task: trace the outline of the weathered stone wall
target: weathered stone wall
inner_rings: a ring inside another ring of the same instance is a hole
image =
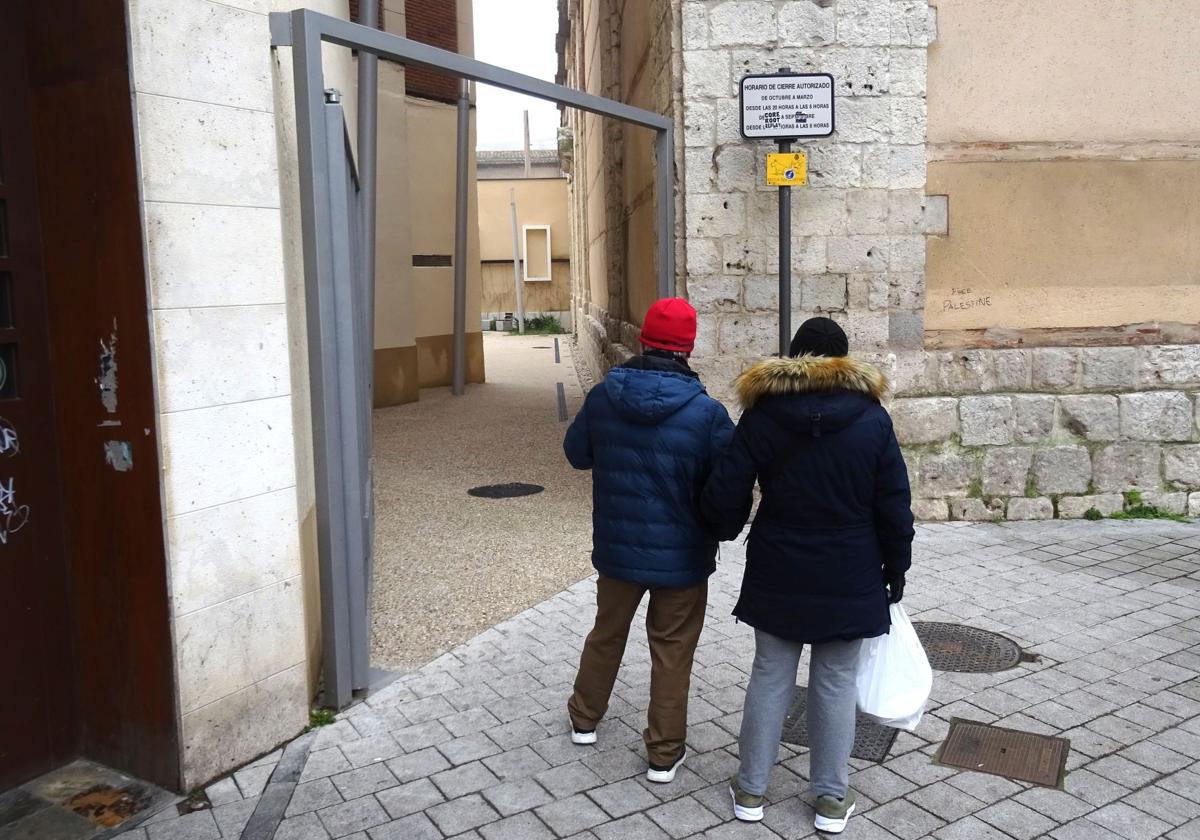
[[[572,244],[574,322],[586,360],[598,374],[626,358],[637,343],[638,327],[645,310],[656,296],[655,253],[654,135],[651,131],[570,110],[564,119],[569,133],[563,144],[564,170],[568,173]],[[677,0],[560,0],[568,23],[560,49],[561,77],[571,86],[670,116],[676,107],[672,40],[677,29]]]
[[[741,370],[778,350],[777,191],[763,184],[765,157],[775,146],[743,139],[739,131],[738,85],[743,74],[778,71],[831,72],[836,80],[837,133],[831,138],[799,144],[809,154],[809,186],[793,190],[793,327],[814,314],[828,315],[843,324],[857,353],[878,362],[896,386],[890,406],[908,459],[917,514],[923,519],[1019,519],[1080,516],[1093,507],[1106,515],[1120,510],[1130,489],[1165,511],[1200,513],[1199,345],[1145,344],[1182,339],[1121,322],[1101,334],[999,335],[1012,324],[991,322],[977,349],[951,350],[926,329],[926,241],[943,244],[953,238],[953,198],[927,194],[927,162],[950,155],[945,143],[930,146],[926,99],[930,46],[938,44],[937,11],[921,0],[671,0],[676,13],[675,59],[681,66],[675,95],[681,120],[681,285],[701,316],[695,364],[712,393],[732,404],[732,381]],[[587,282],[577,299],[582,350],[599,371],[624,358],[636,337],[614,295],[588,297]],[[594,139],[582,150],[576,133],[577,176],[572,184],[577,243],[596,242],[597,208],[612,206],[611,184],[597,174],[620,155]],[[576,263],[625,282],[626,265],[610,246],[606,261],[577,253]],[[577,61],[607,55],[614,43],[591,45],[586,40],[570,46]],[[1096,51],[1088,47],[1055,58],[1085,66]],[[956,156],[997,153],[987,143],[954,152]],[[569,8],[599,4],[603,0],[569,0]],[[951,30],[953,38],[980,38],[978,32]]]
[[[765,0],[690,1],[682,4],[686,211],[686,267],[688,296],[701,314],[703,344],[698,364],[720,388],[749,362],[777,351],[778,297],[777,189],[764,186],[765,156],[775,145],[742,139],[739,129],[738,81],[747,73],[773,72],[785,66],[797,72],[831,72],[835,78],[837,130],[832,138],[797,145],[809,154],[809,187],[793,190],[793,324],[819,313],[843,323],[855,348],[921,348],[923,328],[925,234],[945,232],[945,206],[939,199],[925,197],[925,102],[926,48],[934,33],[934,11],[920,0],[823,0],[779,4]]]
[[[737,90],[742,75],[788,67],[797,72],[832,72],[836,81],[837,132],[832,138],[801,144],[809,156],[809,187],[793,190],[793,324],[818,313],[842,322],[856,351],[879,362],[895,384],[892,412],[910,469],[917,515],[925,519],[1020,519],[1081,516],[1093,506],[1108,515],[1123,508],[1123,491],[1139,490],[1147,502],[1174,513],[1200,509],[1200,452],[1195,391],[1200,387],[1200,346],[1063,347],[926,351],[926,238],[949,238],[951,209],[944,196],[927,195],[926,51],[936,38],[936,12],[922,0],[682,0],[686,293],[702,315],[697,364],[712,393],[730,401],[732,379],[752,362],[778,351],[777,195],[763,184],[764,157],[775,147],[739,136]]]
[[[1200,515],[1200,345],[1100,348],[1042,348],[1031,350],[971,350],[939,353],[875,354],[872,359],[890,375],[896,395],[889,406],[907,461],[914,492],[914,511],[923,519],[1010,519],[1077,518],[1093,507],[1107,516],[1122,509],[1124,491],[1139,490],[1144,501],[1170,513]]]

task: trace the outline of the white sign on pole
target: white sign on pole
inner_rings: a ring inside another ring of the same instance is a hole
[[[748,139],[795,139],[807,137],[828,137],[834,132],[834,78],[828,73],[782,73],[776,74],[747,75],[742,78],[740,88],[741,134]]]

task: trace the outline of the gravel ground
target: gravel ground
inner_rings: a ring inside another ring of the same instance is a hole
[[[570,469],[560,446],[567,425],[558,418],[556,383],[563,382],[569,418],[575,416],[583,397],[568,336],[559,337],[561,363],[555,363],[553,337],[484,333],[488,383],[469,386],[465,396],[455,399],[446,388],[422,390],[419,403],[375,411],[376,551],[374,579],[372,665],[408,672],[504,619],[538,603],[590,574],[590,474]],[[526,482],[545,486],[545,492],[523,498],[491,500],[467,496],[469,487],[504,482]]]

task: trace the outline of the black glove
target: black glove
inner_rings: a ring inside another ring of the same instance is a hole
[[[889,604],[895,604],[900,603],[903,597],[905,582],[905,577],[902,573],[901,574],[887,575],[885,579],[888,591],[888,600]]]

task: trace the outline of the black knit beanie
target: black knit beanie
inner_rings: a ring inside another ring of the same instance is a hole
[[[796,332],[790,346],[790,356],[795,357],[805,354],[828,357],[842,357],[848,355],[848,340],[846,334],[836,322],[826,317],[814,317],[804,322]]]

